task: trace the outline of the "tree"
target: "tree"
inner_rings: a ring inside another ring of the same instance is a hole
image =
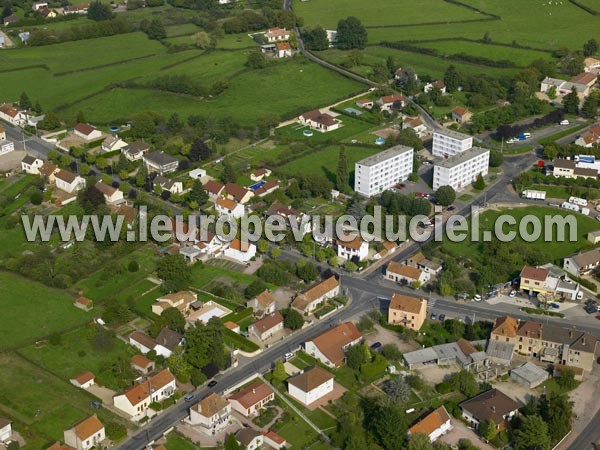
[[[504,157],[501,151],[495,150],[491,150],[490,153],[489,167],[497,167],[501,166],[504,161]]]
[[[548,425],[548,435],[551,442],[558,442],[568,433],[571,428],[573,416],[573,404],[567,394],[550,393],[542,397],[538,405],[539,413],[544,422]],[[565,370],[563,370],[561,376],[564,374]]]
[[[274,368],[272,372],[273,379],[279,382],[283,382],[287,377],[287,376],[284,365],[281,359],[278,359],[275,364]]]
[[[395,344],[385,344],[381,347],[380,352],[387,360],[398,361],[402,359],[402,354],[398,348]]]
[[[173,307],[169,307],[163,311],[159,318],[155,323],[158,322],[162,325],[161,329],[165,327],[177,332],[182,333],[185,331],[186,321],[181,312],[177,308]]]
[[[149,38],[155,40],[161,40],[167,38],[165,27],[159,19],[153,19],[149,22],[145,19],[140,25],[140,29],[145,33],[146,33]]]
[[[179,115],[175,111],[169,118],[166,125],[169,132],[173,133],[177,133],[178,132],[182,129],[184,125]]]
[[[233,165],[229,159],[225,159],[222,163],[223,170],[221,174],[221,179],[223,183],[235,183],[237,179],[238,175]]]
[[[267,285],[261,280],[256,280],[251,283],[245,288],[244,294],[246,298],[250,299],[255,297],[267,289]]]
[[[193,143],[190,149],[189,157],[191,161],[202,161],[210,159],[212,156],[212,152],[210,148],[205,143],[202,139],[196,138]]]
[[[140,187],[144,187],[145,186],[147,182],[148,172],[147,168],[145,164],[142,164],[135,176],[135,182],[136,186]]]
[[[95,185],[88,185],[85,189],[81,191],[80,198],[80,202],[86,214],[92,214],[97,210],[100,205],[104,205],[105,203],[104,195],[97,189]]]
[[[5,5],[2,11],[2,16],[1,18],[3,19],[13,14],[13,11],[10,5],[8,4]]]
[[[406,447],[407,450],[433,450],[434,448],[430,440],[428,435],[421,433],[417,433],[408,437],[408,444]]]
[[[438,188],[435,193],[435,198],[439,204],[446,207],[450,205],[455,201],[456,197],[456,191],[450,185],[445,185]]]
[[[163,280],[163,289],[168,292],[179,291],[187,288],[191,279],[191,267],[186,262],[184,257],[179,254],[168,255],[163,257],[158,263],[157,272],[158,277]]]
[[[341,146],[339,151],[337,171],[336,174],[336,186],[339,191],[343,193],[347,192],[349,188],[348,184],[349,180],[348,160],[346,154],[344,146]]]
[[[314,50],[318,51],[325,50],[329,48],[329,42],[326,31],[320,26],[318,26],[313,29],[306,32],[304,39],[306,45],[309,50]]]
[[[98,1],[94,1],[89,4],[87,15],[88,19],[96,21],[102,21],[109,20],[113,18],[113,14],[111,8],[109,4]]]
[[[205,190],[200,180],[196,179],[193,183],[191,188],[187,195],[188,204],[194,202],[199,206],[204,205],[208,200],[208,195]]]
[[[304,323],[304,320],[301,314],[297,311],[291,308],[285,311],[284,320],[284,326],[289,329],[294,330],[301,329]]]
[[[460,76],[456,69],[452,64],[447,69],[444,75],[444,82],[446,86],[448,92],[453,92],[457,90],[459,86],[460,82]]]
[[[43,195],[37,190],[33,192],[30,197],[30,202],[34,205],[39,205],[41,204],[43,200]]]
[[[382,384],[382,389],[387,395],[391,399],[396,402],[404,402],[408,400],[411,392],[411,388],[402,376],[389,379]]]
[[[533,449],[540,450],[548,450],[550,447],[550,439],[548,433],[548,427],[541,417],[537,415],[525,416],[522,420],[520,425],[513,433],[513,448],[516,450],[529,450]]]
[[[211,46],[211,38],[209,34],[207,32],[203,31],[198,31],[194,36],[194,40],[196,47],[200,48],[201,49],[205,49]]]
[[[496,425],[493,420],[485,420],[479,423],[478,429],[479,433],[482,437],[488,441],[492,441],[496,437],[497,431]]]
[[[559,377],[556,379],[557,383],[564,391],[568,391],[572,390],[577,387],[578,383],[575,379],[575,374],[572,368],[564,368],[561,372]]]
[[[412,128],[406,128],[399,131],[394,141],[398,144],[404,145],[408,147],[412,147],[416,153],[423,148],[423,143],[421,139]]]
[[[357,344],[348,348],[346,353],[347,363],[348,367],[355,370],[359,370],[362,365],[370,360],[370,352],[367,346],[368,355],[364,348],[364,344]]]
[[[185,358],[183,352],[183,347],[177,346],[168,360],[168,366],[170,370],[173,374],[180,382],[185,383],[189,382],[191,378],[191,374],[192,368]]]
[[[249,53],[246,62],[246,66],[252,69],[264,69],[267,65],[267,61],[265,55],[259,50],[254,50]]]
[[[356,17],[351,16],[345,19],[341,19],[338,23],[337,27],[336,46],[342,50],[348,50],[357,48],[360,49],[365,49],[367,42],[367,31]]]
[[[319,272],[315,265],[311,263],[307,263],[302,265],[297,265],[297,276],[304,281],[308,283],[315,280],[319,276]]]
[[[60,120],[56,113],[52,112],[47,112],[44,117],[44,120],[38,123],[38,128],[41,129],[51,131],[60,128],[61,124]]]
[[[227,450],[240,450],[240,446],[237,441],[234,434],[229,434],[226,439],[224,445],[224,449]]]
[[[404,408],[400,405],[390,403],[386,405],[377,407],[373,417],[371,426],[376,437],[383,448],[389,450],[403,448],[404,441],[407,434],[406,414]]]
[[[584,56],[589,57],[595,55],[598,51],[599,47],[598,43],[594,38],[590,39],[584,44],[583,48],[583,52]]]
[[[585,99],[581,109],[581,115],[586,118],[593,119],[597,116],[599,103],[600,103],[600,96],[594,91]]]
[[[26,92],[22,91],[19,102],[19,106],[24,109],[28,110],[32,108],[32,104]]]
[[[466,370],[461,370],[452,376],[450,382],[454,389],[459,391],[464,394],[467,398],[474,397],[479,391],[479,387],[475,379],[474,375],[470,372]]]
[[[563,97],[563,109],[566,114],[577,114],[579,109],[579,99],[576,88],[573,86],[570,92]]]
[[[481,173],[477,176],[477,178],[474,184],[474,188],[477,190],[484,190],[486,186],[485,181]]]

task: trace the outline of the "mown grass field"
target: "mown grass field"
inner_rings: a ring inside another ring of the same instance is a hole
[[[0,349],[5,349],[32,343],[36,339],[82,324],[91,319],[93,314],[85,312],[73,306],[74,299],[64,291],[49,288],[43,285],[11,273],[0,272],[0,336]]]

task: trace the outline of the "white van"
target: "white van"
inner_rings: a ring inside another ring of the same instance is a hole
[[[565,119],[561,121],[560,124],[561,125],[568,125],[570,124],[569,120]]]
[[[526,132],[521,134],[523,134],[523,136],[525,136],[526,138],[530,138],[531,137],[531,133]]]

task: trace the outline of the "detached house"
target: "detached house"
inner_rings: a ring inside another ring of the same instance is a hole
[[[39,169],[45,162],[41,159],[27,154],[21,162],[21,169],[25,172],[29,174],[39,175]]]
[[[129,161],[136,161],[142,159],[145,154],[149,151],[149,145],[141,141],[137,141],[122,148],[121,151]]]
[[[311,225],[310,220],[305,220],[305,215],[301,212],[282,203],[278,200],[275,200],[271,205],[265,214],[267,217],[276,216],[284,221],[287,227],[294,227],[302,232],[303,235],[311,231]],[[302,224],[304,219],[304,226]]]
[[[289,42],[277,42],[275,45],[275,57],[278,58],[284,58],[291,57],[293,54],[292,48]]]
[[[491,389],[463,402],[459,405],[462,411],[463,418],[473,427],[477,428],[481,422],[488,421],[493,421],[498,430],[503,430],[506,426],[507,422],[516,414],[521,405],[497,389]]]
[[[255,316],[260,317],[266,315],[271,314],[275,312],[276,303],[275,300],[267,289],[254,298],[246,302],[246,306],[252,308]]]
[[[337,119],[327,113],[321,113],[321,111],[317,109],[303,114],[299,118],[299,122],[304,125],[306,125],[313,129],[318,131],[325,132],[331,131],[337,129],[341,126],[341,122]]]
[[[263,341],[271,337],[276,333],[284,329],[284,321],[283,317],[279,311],[275,311],[275,312],[267,315],[250,325],[248,329],[249,334],[254,335]]]
[[[332,328],[313,339],[304,343],[305,350],[308,354],[318,359],[324,364],[332,368],[336,368],[342,366],[345,362],[346,357],[345,353],[348,347],[359,343],[362,339],[362,335],[352,322],[344,322]]]
[[[6,104],[2,104],[0,107],[0,119],[1,119],[11,124],[16,126],[20,126],[24,125],[27,119],[27,115],[25,111],[16,108],[10,105]],[[15,15],[11,15],[4,19],[6,25],[6,20],[10,18]],[[14,16],[17,18],[17,21],[20,20],[18,16]]]
[[[223,197],[218,197],[215,202],[215,210],[219,216],[228,216],[232,217],[236,219],[243,217],[245,213],[245,209],[243,204],[237,203],[236,201]]]
[[[101,146],[102,151],[107,152],[118,151],[123,149],[129,145],[117,135],[107,137],[102,143]]]
[[[167,398],[171,397],[176,391],[176,381],[174,377],[167,368],[157,374],[128,389],[124,392],[113,397],[114,406],[132,417],[146,412],[152,402],[160,402]]]
[[[274,399],[274,392],[268,385],[261,381],[256,381],[237,392],[229,396],[228,400],[232,408],[244,416],[249,417],[256,415],[265,405]]]
[[[594,249],[586,251],[564,258],[563,266],[564,270],[576,277],[580,277],[588,274],[594,271],[600,264],[600,249]]]
[[[255,182],[261,181],[266,177],[270,176],[272,172],[268,169],[263,167],[263,168],[258,169],[253,172],[250,175],[250,179],[253,181],[257,181]]]
[[[14,151],[14,142],[10,141],[6,139],[6,133],[5,129],[1,124],[0,126],[0,155],[1,155]]]
[[[89,8],[89,4],[80,4],[78,5],[73,5],[65,6],[63,9],[63,13],[64,15],[77,14],[87,14],[88,8]]]
[[[155,351],[157,355],[162,356],[165,358],[169,358],[178,346],[184,345],[184,339],[182,335],[170,329],[165,327],[161,331],[156,338],[156,345],[153,350]]]
[[[40,176],[46,179],[48,183],[55,183],[55,175],[60,169],[56,166],[50,161],[46,161],[48,162],[43,163],[38,170]]]
[[[451,419],[447,411],[442,405],[409,428],[409,435],[424,434],[428,436],[431,442],[435,442],[440,437],[450,431],[453,427],[451,423]]]
[[[137,349],[144,354],[148,353],[156,347],[156,341],[152,338],[146,334],[140,331],[133,331],[129,337],[129,344],[133,346]]]
[[[99,444],[106,439],[105,427],[95,415],[87,418],[77,424],[72,428],[64,431],[64,440],[66,444],[77,450],[87,450],[93,447],[99,447]]]
[[[242,428],[235,432],[235,438],[241,447],[246,450],[255,450],[261,447],[264,443],[264,435],[252,428]]]
[[[456,107],[452,110],[451,117],[452,115],[452,120],[459,124],[464,124],[468,123],[471,119],[473,115],[467,108],[461,107]]]
[[[255,194],[250,190],[240,186],[234,183],[227,183],[224,188],[225,192],[223,195],[228,198],[234,200],[243,205],[249,201]]]
[[[207,193],[210,200],[215,201],[222,193],[224,189],[224,185],[214,180],[210,180],[203,185],[204,189]]]
[[[402,129],[412,129],[419,137],[423,137],[427,132],[427,128],[423,121],[420,117],[406,117],[403,121],[402,125]]]
[[[440,89],[441,93],[446,93],[446,87],[445,83],[441,80],[436,80],[436,81],[429,83],[425,84],[423,90],[426,94],[436,88]]]
[[[217,434],[229,424],[231,420],[231,404],[225,399],[216,393],[212,393],[190,408],[189,422],[193,425],[201,426],[203,430],[213,434]]]
[[[304,405],[308,405],[322,398],[332,392],[334,388],[334,375],[328,371],[318,366],[308,369],[303,373],[295,376],[287,380],[289,395],[299,401]]]
[[[364,261],[368,256],[369,246],[369,242],[363,241],[359,235],[356,235],[351,241],[345,241],[337,240],[337,253],[338,257],[342,258],[348,261],[354,258],[358,258],[359,261]]]
[[[155,363],[151,360],[142,355],[134,355],[131,359],[131,367],[136,371],[143,375],[147,375],[151,373],[155,367]]]
[[[167,294],[156,299],[155,303],[152,306],[152,312],[160,316],[167,309],[172,307],[177,308],[184,317],[189,310],[191,304],[197,301],[197,295],[193,292],[188,290],[186,291],[179,291],[175,293]]]
[[[70,379],[70,383],[75,386],[82,389],[87,389],[95,384],[95,377],[93,373],[88,371],[85,371]]]
[[[73,133],[77,136],[87,141],[93,141],[102,138],[102,132],[94,127],[88,124],[84,123],[79,123],[73,128]]]
[[[244,242],[236,238],[232,241],[231,241],[229,245],[223,252],[225,256],[236,260],[241,263],[246,263],[256,256],[256,246],[249,242]]]
[[[106,205],[115,205],[124,202],[124,196],[122,191],[103,182],[98,182],[95,186],[97,190],[103,194]]]
[[[166,178],[161,175],[157,175],[153,181],[153,187],[159,186],[163,191],[167,191],[173,194],[182,194],[184,190],[182,182],[171,179]]]
[[[381,111],[385,111],[389,112],[395,109],[397,110],[406,106],[406,102],[404,98],[401,94],[392,94],[394,95],[382,96],[375,102]]]
[[[400,325],[410,330],[417,331],[421,328],[427,317],[427,300],[395,293],[394,293],[390,302],[388,316],[388,324],[393,325]]]
[[[423,284],[428,282],[430,278],[430,274],[415,267],[402,264],[395,261],[391,261],[386,268],[386,279],[402,284],[407,284],[417,282]]]
[[[290,37],[290,32],[284,28],[280,28],[276,27],[268,29],[264,36],[268,43],[271,43],[283,41],[287,41]]]
[[[179,162],[177,159],[161,151],[156,151],[144,155],[143,160],[148,172],[153,173],[158,173],[159,175],[163,175],[167,173],[175,172],[177,170]]]
[[[82,177],[67,170],[63,169],[55,173],[55,183],[56,187],[68,193],[72,193],[80,190],[85,188],[85,181]]]
[[[290,305],[295,309],[302,313],[311,313],[327,300],[339,296],[340,292],[340,283],[333,274],[332,276],[322,281],[317,282],[307,288],[298,294]]]

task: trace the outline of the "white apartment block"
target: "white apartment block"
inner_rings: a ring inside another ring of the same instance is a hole
[[[465,134],[450,129],[446,129],[442,131],[435,131],[433,136],[432,153],[434,157],[451,157],[470,149],[473,145],[473,138]]]
[[[459,191],[468,186],[475,180],[479,174],[486,176],[488,172],[490,150],[477,147],[474,147],[460,154],[446,159],[442,158],[436,158],[434,162],[433,189],[435,191],[441,186],[448,185]]]
[[[354,190],[358,193],[367,197],[371,197],[380,193],[407,179],[413,170],[413,161],[414,149],[401,145],[397,145],[360,161],[355,164],[355,183]]]

